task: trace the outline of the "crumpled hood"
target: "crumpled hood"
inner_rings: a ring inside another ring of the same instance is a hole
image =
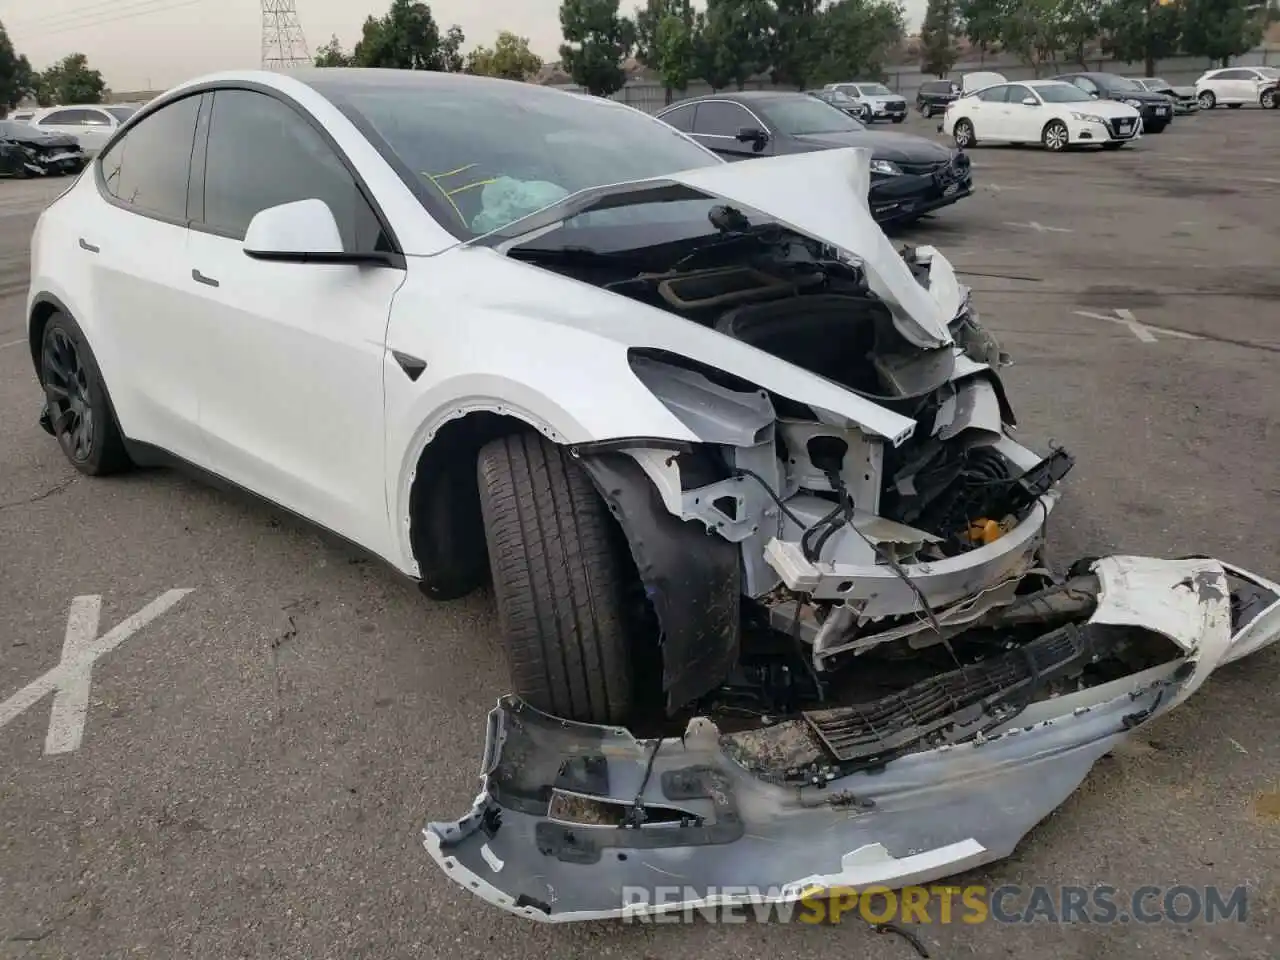
[[[574,193],[558,202],[468,243],[507,249],[591,210],[653,202],[698,198],[722,199],[767,216],[794,231],[833,246],[843,254],[864,264],[869,289],[884,301],[894,317],[895,326],[909,342],[927,350],[954,342],[947,325],[954,319],[956,306],[953,297],[935,297],[918,282],[893,244],[872,217],[868,204],[872,150],[862,146],[756,159],[749,163],[717,163],[661,177],[590,188]],[[935,253],[934,271],[950,273],[950,264]]]
[[[950,159],[953,153],[952,149],[935,141],[914,135],[869,130],[798,135],[794,138],[804,144],[829,149],[848,147],[864,147],[872,150],[873,158],[898,162],[919,163],[945,161]]]
[[[79,141],[71,135],[63,134],[46,133],[32,128],[31,134],[22,131],[22,134],[0,138],[35,148],[74,147],[79,145]]]

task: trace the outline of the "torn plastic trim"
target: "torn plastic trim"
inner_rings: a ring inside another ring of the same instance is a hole
[[[1197,637],[1181,623],[1164,622],[1189,655],[1098,686],[1035,703],[985,738],[899,757],[874,773],[862,771],[801,788],[767,784],[728,758],[716,725],[701,717],[691,722],[683,738],[638,742],[626,730],[555,720],[507,697],[489,715],[482,789],[468,814],[456,822],[428,823],[422,833],[425,850],[454,881],[508,912],[551,923],[593,920],[740,904],[789,902],[826,887],[883,885],[894,888],[937,880],[1008,856],[1025,834],[1073,793],[1095,761],[1113,749],[1137,726],[1187,699],[1219,665],[1277,640],[1280,587],[1232,566],[1229,573],[1271,594],[1262,612],[1233,628],[1226,567],[1211,560],[1167,561],[1108,557],[1094,565],[1106,598],[1089,621],[1122,626],[1167,604],[1170,597],[1202,627]],[[620,826],[553,823],[546,817],[549,791],[566,782],[621,808],[648,802],[696,806],[701,823]]]
[[[738,546],[721,537],[708,535],[707,527],[695,521],[686,521],[668,511],[660,493],[634,458],[623,452],[580,453],[578,459],[618,521],[660,627],[663,681],[669,711],[675,710],[715,689],[736,665],[740,645],[741,573]]]

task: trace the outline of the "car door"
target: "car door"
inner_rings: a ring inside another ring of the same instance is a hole
[[[1002,107],[1004,138],[1011,142],[1039,142],[1047,118],[1045,109],[1030,87],[1020,84],[1011,84],[1005,88],[1005,99]],[[1028,99],[1035,100],[1035,106],[1027,105],[1023,101]]]
[[[82,149],[89,154],[96,154],[104,147],[117,127],[115,119],[106,111],[92,108],[86,108],[82,111],[83,117],[82,131],[77,135],[80,141]]]
[[[973,96],[977,110],[972,110],[976,136],[982,139],[1006,141],[1010,135],[1010,119],[1007,109],[1007,98],[1010,87],[1006,84],[999,84],[982,90]]]
[[[194,359],[185,326],[191,303],[184,266],[188,232],[186,226],[192,147],[201,113],[202,97],[197,94],[167,104],[144,118],[95,162],[87,175],[94,176],[98,199],[66,239],[65,257],[83,262],[90,280],[89,315],[81,320],[106,378],[122,430],[130,439],[160,447],[196,464],[205,463],[198,425],[198,397],[191,367]]]
[[[263,209],[305,199],[324,199],[336,217],[348,252],[392,251],[391,240],[366,191],[339,150],[300,107],[264,92],[221,88],[213,93],[206,145],[197,144],[196,170],[202,177],[202,204],[193,214],[185,280],[199,301],[192,315],[192,348],[201,395],[200,418],[214,472],[372,550],[384,549],[388,528],[384,475],[383,378],[386,330],[392,299],[406,277],[403,267],[266,261],[247,257],[241,244],[252,217]]]
[[[1224,71],[1218,76],[1215,91],[1220,101],[1226,103],[1242,103],[1252,99],[1252,71],[1237,68]]]
[[[756,157],[773,155],[776,149],[772,138],[763,143],[739,140],[738,133],[745,128],[759,129],[768,134],[768,129],[762,120],[740,104],[731,101],[713,100],[699,101],[694,119],[693,136],[698,142],[729,160],[741,160]]]

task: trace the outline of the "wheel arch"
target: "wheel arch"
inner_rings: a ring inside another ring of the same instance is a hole
[[[57,296],[47,292],[41,292],[32,297],[28,313],[28,339],[30,356],[38,381],[43,385],[41,366],[41,346],[45,329],[55,313],[62,313],[75,319],[75,315]]]

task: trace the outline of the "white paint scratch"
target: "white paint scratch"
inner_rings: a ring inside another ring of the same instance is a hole
[[[4,727],[48,694],[55,693],[44,750],[46,756],[75,751],[81,743],[87,714],[92,668],[97,660],[174,606],[193,589],[186,588],[169,590],[102,636],[97,637],[101,600],[101,595],[77,596],[72,602],[68,617],[61,659],[57,665],[0,704],[0,728]]]

